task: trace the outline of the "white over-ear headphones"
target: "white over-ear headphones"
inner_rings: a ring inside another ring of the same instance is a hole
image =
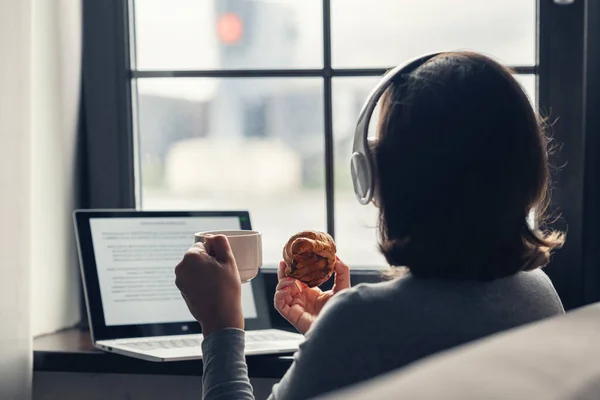
[[[434,57],[442,53],[438,52],[429,54],[416,58],[396,67],[387,73],[374,88],[369,95],[361,110],[355,131],[353,147],[353,152],[351,158],[351,172],[355,194],[358,200],[361,204],[365,205],[372,201],[375,189],[375,162],[372,150],[369,144],[368,133],[369,123],[375,108],[380,98],[396,77],[410,73],[423,64]]]

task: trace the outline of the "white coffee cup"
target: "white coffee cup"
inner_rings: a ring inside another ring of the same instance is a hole
[[[259,269],[262,265],[263,260],[262,255],[262,237],[260,232],[249,230],[215,230],[195,233],[195,243],[200,242],[205,243],[205,235],[223,235],[227,237],[237,265],[242,283],[248,282],[258,274]]]

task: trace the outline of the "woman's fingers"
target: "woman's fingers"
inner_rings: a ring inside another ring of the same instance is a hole
[[[313,319],[311,315],[306,312],[304,308],[298,305],[290,306],[290,312],[289,310],[290,317],[288,320],[300,333],[305,334],[311,326]]]
[[[291,305],[295,296],[297,296],[300,292],[300,290],[296,284],[295,280],[291,278],[284,278],[279,281],[276,290],[274,298],[274,304],[275,308],[281,312],[285,305]]]
[[[335,275],[334,280],[334,284],[332,290],[335,293],[345,289],[350,288],[350,268],[336,256],[336,262],[334,268]]]
[[[293,301],[293,296],[291,295],[289,290],[279,290],[275,293],[274,300],[274,306],[283,316],[285,308],[291,305]]]
[[[292,305],[285,304],[282,309],[278,310],[282,316],[296,328],[300,333],[305,334],[311,326],[313,318],[306,311],[302,306],[296,304]]]
[[[287,265],[284,260],[280,261],[277,273],[278,276],[278,280],[280,280],[286,277],[285,274],[285,270]]]
[[[291,323],[298,329],[298,324],[301,318],[306,312],[305,308],[302,305],[295,301],[294,297],[291,293],[289,287],[284,289],[276,291],[274,298],[274,306],[283,317]]]
[[[284,279],[280,279],[276,287],[276,291],[278,291],[287,287],[295,287],[297,291],[299,289],[297,285],[295,284],[296,280],[292,278],[282,278]]]

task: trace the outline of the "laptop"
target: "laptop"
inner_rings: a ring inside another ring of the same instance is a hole
[[[140,211],[118,210],[78,210],[73,213],[83,286],[93,346],[101,350],[156,362],[202,359],[201,345],[203,338],[200,326],[191,315],[175,284],[174,268],[185,252],[194,242],[194,233],[208,230],[251,229],[249,212],[243,211]],[[277,354],[293,354],[304,339],[304,335],[271,328],[263,275],[259,273],[253,280],[242,285],[242,298],[246,332],[246,355]]]

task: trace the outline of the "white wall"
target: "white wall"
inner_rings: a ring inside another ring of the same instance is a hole
[[[79,280],[71,215],[74,205],[75,179],[75,154],[81,59],[81,0],[33,0],[33,110],[32,129],[33,133],[32,150],[32,221],[33,225],[32,246],[32,335],[52,332],[77,323],[80,315]]]
[[[29,268],[31,243],[31,162],[32,158],[31,139],[31,27],[31,0],[1,0],[0,5],[0,399],[26,399],[30,397],[31,367],[31,338],[29,318],[30,300]]]

